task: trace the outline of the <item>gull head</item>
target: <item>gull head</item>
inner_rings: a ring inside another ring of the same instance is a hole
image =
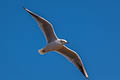
[[[68,41],[64,40],[65,39],[61,39],[59,40],[62,45],[67,44],[68,44]]]

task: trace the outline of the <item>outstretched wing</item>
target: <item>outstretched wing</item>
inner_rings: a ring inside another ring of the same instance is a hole
[[[57,37],[54,31],[52,24],[51,25],[48,21],[34,13],[26,8],[24,8],[27,12],[31,14],[34,19],[35,17],[35,19],[38,23],[43,32],[46,37],[48,43],[57,39]]]
[[[88,75],[81,60],[77,53],[74,51],[70,49],[65,46],[64,46],[60,49],[56,51],[60,53],[67,58],[72,62],[79,68],[77,69],[81,69],[80,70],[87,79],[88,79]]]

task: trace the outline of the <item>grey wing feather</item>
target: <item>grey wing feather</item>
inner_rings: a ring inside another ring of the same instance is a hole
[[[67,58],[72,62],[79,68],[77,69],[81,69],[80,70],[87,79],[88,79],[88,75],[81,60],[77,53],[74,51],[70,49],[65,46],[64,46],[60,49],[56,51],[60,53]]]
[[[46,37],[48,43],[57,39],[57,37],[54,31],[52,24],[51,25],[48,21],[34,13],[26,8],[24,8],[27,12],[31,14],[34,19],[35,17],[35,19],[38,23],[40,27],[44,33]]]

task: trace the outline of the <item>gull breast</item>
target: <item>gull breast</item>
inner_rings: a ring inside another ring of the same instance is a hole
[[[55,40],[55,41],[48,43],[46,47],[43,49],[47,52],[52,51],[55,51],[61,48],[63,45],[61,44],[60,43],[58,40]]]

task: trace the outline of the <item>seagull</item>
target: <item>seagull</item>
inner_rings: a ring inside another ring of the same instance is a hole
[[[31,16],[32,14],[32,16],[37,22],[41,29],[44,34],[47,41],[47,45],[43,48],[38,50],[38,52],[42,55],[51,51],[55,51],[63,55],[64,56],[78,68],[87,79],[88,79],[88,75],[83,64],[81,59],[78,54],[74,51],[65,46],[65,44],[66,44],[69,42],[63,39],[59,39],[56,35],[53,28],[52,24],[45,19],[29,10],[30,9],[24,8]]]

